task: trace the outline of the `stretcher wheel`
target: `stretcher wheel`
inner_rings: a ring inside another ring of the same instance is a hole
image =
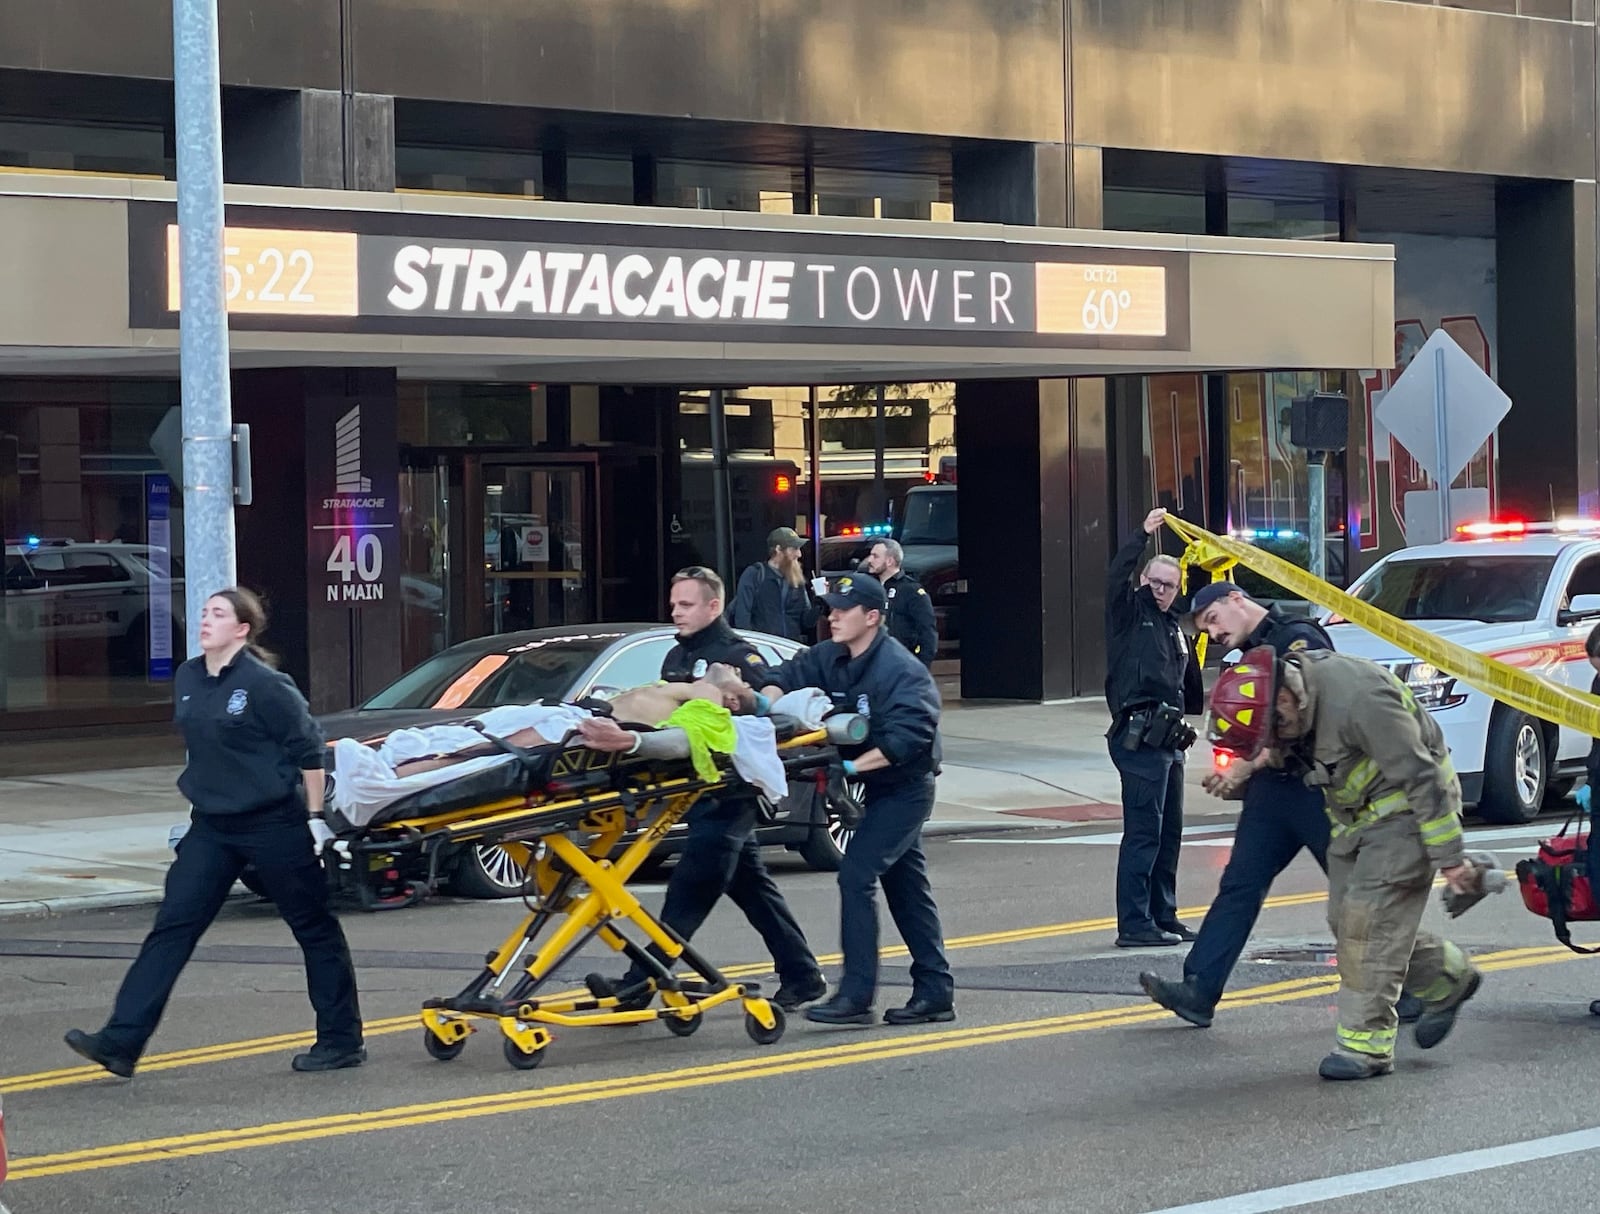
[[[448,1043],[442,1041],[432,1030],[424,1030],[425,1048],[428,1054],[436,1060],[447,1062],[459,1057],[466,1047],[466,1037],[454,1042]]]
[[[546,1047],[542,1047],[530,1054],[525,1052],[512,1040],[508,1038],[503,1041],[503,1052],[507,1062],[515,1069],[524,1070],[534,1069],[541,1065],[543,1061]]]
[[[692,1016],[685,1020],[676,1015],[668,1015],[663,1017],[663,1022],[672,1034],[681,1037],[688,1037],[695,1033],[701,1026],[703,1019],[703,1013],[697,1012]]]
[[[746,1011],[744,1020],[746,1031],[752,1041],[759,1045],[768,1045],[776,1043],[784,1034],[786,1026],[785,1014],[782,1009],[775,1004],[768,1004],[776,1021],[770,1029],[766,1026],[752,1013]]]

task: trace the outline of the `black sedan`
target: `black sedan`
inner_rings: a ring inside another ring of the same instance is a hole
[[[374,741],[395,729],[463,720],[496,706],[609,695],[658,680],[664,657],[675,642],[672,627],[654,624],[606,624],[515,632],[463,642],[425,660],[358,708],[318,718],[330,743],[342,736]],[[781,803],[763,805],[758,841],[798,852],[814,870],[836,871],[851,833],[843,829],[813,785],[794,783]],[[521,888],[522,868],[498,846],[471,846],[441,867],[457,897],[493,898],[516,895]],[[773,666],[792,656],[800,648],[795,642],[762,633],[742,633]],[[660,866],[681,848],[684,826],[674,827],[651,859]]]

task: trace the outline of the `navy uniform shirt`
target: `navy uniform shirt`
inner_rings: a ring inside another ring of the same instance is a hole
[[[704,677],[711,664],[722,663],[736,668],[747,684],[757,689],[771,682],[770,672],[756,647],[737,633],[721,617],[699,632],[677,638],[677,642],[662,660],[661,679],[670,682],[692,682]]]
[[[1289,653],[1307,650],[1331,650],[1335,647],[1321,626],[1310,620],[1292,618],[1282,613],[1276,605],[1268,606],[1268,615],[1248,637],[1241,648],[1243,652],[1262,646],[1271,646],[1280,658]],[[1260,782],[1264,791],[1281,783],[1297,788],[1305,788],[1298,769],[1270,767],[1257,768],[1248,778],[1251,783]]]
[[[883,787],[939,773],[942,756],[939,722],[941,704],[936,684],[926,668],[902,645],[880,628],[875,639],[861,655],[853,659],[845,645],[829,640],[806,649],[771,672],[771,682],[786,692],[814,686],[826,692],[837,710],[862,714],[868,720],[869,732],[864,744],[839,746],[840,756],[849,759],[877,747],[890,762],[890,767],[860,774],[866,785]]]
[[[1163,703],[1191,714],[1204,711],[1204,692],[1198,660],[1180,626],[1176,609],[1162,611],[1148,586],[1136,587],[1131,583],[1151,538],[1141,529],[1118,550],[1109,565],[1106,607],[1107,667],[1105,694],[1112,716],[1120,718],[1124,712]],[[1168,569],[1167,576],[1176,576],[1176,570]]]
[[[197,812],[209,815],[241,815],[272,806],[281,806],[298,795],[302,771],[324,768],[325,741],[320,727],[310,714],[305,700],[290,677],[270,667],[244,649],[214,677],[207,673],[204,655],[185,661],[177,670],[174,687],[175,719],[185,737],[188,763],[177,784]]]
[[[925,589],[913,578],[902,571],[887,579],[883,584],[889,607],[888,628],[891,636],[903,645],[926,666],[930,667],[937,655],[938,645],[937,623],[932,603]]]
[[[1264,645],[1270,645],[1280,658],[1291,652],[1334,648],[1326,632],[1316,622],[1306,619],[1296,619],[1283,614],[1275,604],[1268,608],[1267,616],[1250,635],[1240,648],[1243,653]]]

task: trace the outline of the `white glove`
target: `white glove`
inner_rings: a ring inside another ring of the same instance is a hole
[[[810,583],[813,594],[820,598],[829,592],[828,582],[826,578],[819,576],[813,578]]]
[[[313,817],[307,820],[314,845],[314,854],[320,857],[327,844],[333,841],[336,837],[335,833],[321,817]]]

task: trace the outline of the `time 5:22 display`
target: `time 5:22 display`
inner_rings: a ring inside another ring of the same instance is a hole
[[[353,233],[227,227],[224,232],[224,281],[229,314],[347,316],[358,315],[357,262],[357,236]],[[168,309],[176,312],[180,306],[179,230],[176,224],[167,226]]]

